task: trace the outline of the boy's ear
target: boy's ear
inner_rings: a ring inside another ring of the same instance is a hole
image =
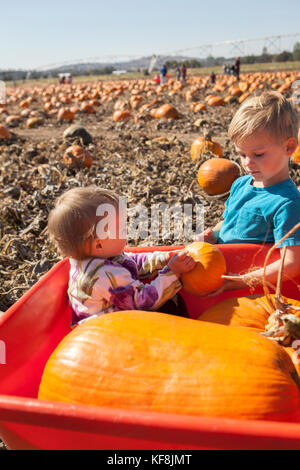
[[[288,156],[291,156],[295,151],[297,147],[297,139],[294,137],[290,137],[285,141],[285,145]]]

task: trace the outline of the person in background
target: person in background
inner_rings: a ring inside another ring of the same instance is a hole
[[[180,72],[181,74],[181,80],[184,85],[186,83],[186,79],[187,69],[185,64],[183,63],[181,66]]]
[[[236,57],[234,64],[234,73],[238,81],[239,81],[240,77],[240,58],[238,57]]]
[[[166,83],[167,79],[167,68],[165,63],[161,68],[160,71],[160,83],[162,84]]]
[[[179,81],[180,81],[181,73],[181,72],[179,64],[176,64],[175,68],[176,72],[176,80]]]

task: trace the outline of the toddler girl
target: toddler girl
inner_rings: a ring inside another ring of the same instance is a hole
[[[180,280],[180,275],[191,270],[195,267],[195,262],[186,252],[179,252],[172,255],[168,252],[138,253],[123,253],[126,242],[126,211],[122,209],[119,203],[119,197],[111,191],[95,187],[74,188],[60,196],[49,216],[48,227],[49,234],[62,254],[70,258],[70,273],[68,293],[73,313],[72,326],[90,317],[121,310],[132,310],[136,309],[157,311],[169,300],[173,298],[182,287]],[[156,276],[148,285],[140,281],[149,275]]]

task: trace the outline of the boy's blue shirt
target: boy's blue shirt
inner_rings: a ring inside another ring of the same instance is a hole
[[[225,210],[223,214],[224,220],[219,235],[218,243],[276,243],[291,229],[300,221],[300,194],[296,186],[290,178],[278,184],[264,188],[259,188],[251,186],[252,178],[251,174],[239,178],[234,182],[231,188],[230,195],[225,204]],[[291,246],[300,244],[300,228],[278,246],[281,247],[284,245]]]

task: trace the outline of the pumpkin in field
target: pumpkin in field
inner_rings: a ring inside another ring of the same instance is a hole
[[[185,250],[197,263],[194,269],[186,273],[182,274],[181,279],[183,285],[183,289],[188,293],[199,296],[204,296],[220,288],[223,282],[222,276],[226,271],[226,264],[225,259],[221,251],[214,245],[204,242],[194,242],[186,247]]]
[[[72,122],[74,119],[75,115],[76,114],[69,109],[64,107],[62,108],[60,108],[57,115],[57,119],[60,121],[67,120],[65,121]]]
[[[197,176],[197,179],[200,186],[208,195],[219,195],[224,194],[229,191],[234,180],[238,177],[240,173],[240,169],[237,163],[233,161],[223,158],[211,158],[202,164],[199,168]]]
[[[205,136],[201,136],[194,140],[194,141],[191,146],[190,152],[192,160],[195,161],[199,160],[205,153],[210,152],[217,156],[222,157],[223,155],[223,150],[221,145],[217,142],[211,138],[210,134],[209,134]]]
[[[158,119],[162,118],[169,119],[173,119],[171,118],[177,119],[179,116],[179,114],[176,108],[171,105],[167,104],[165,104],[156,109],[155,118]]]
[[[209,98],[207,102],[208,106],[220,106],[224,104],[224,100],[222,98],[215,96],[213,96]]]
[[[296,371],[289,357],[281,346],[248,329],[228,327],[155,312],[123,311],[92,318],[79,325],[64,338],[49,358],[42,376],[38,399],[116,408],[213,417],[224,417],[237,419],[294,420],[299,419],[300,398]]]
[[[10,115],[5,119],[5,123],[10,127],[14,127],[18,126],[21,120],[21,116],[17,115]]]
[[[6,140],[10,139],[11,135],[9,131],[5,126],[1,125],[0,126],[0,139],[2,139]]]
[[[116,110],[113,115],[113,120],[116,122],[123,121],[128,119],[132,117],[132,115],[129,110],[121,109],[120,110]]]
[[[80,108],[82,112],[89,114],[94,114],[95,112],[94,106],[91,104],[86,102],[82,102],[84,103],[81,103],[81,107]]]
[[[26,126],[29,128],[34,128],[39,126],[43,124],[43,120],[41,118],[37,117],[29,117],[26,122]]]
[[[74,168],[78,169],[87,167],[88,168],[92,165],[93,159],[89,151],[78,145],[72,145],[65,151],[63,159],[65,164],[70,168]]]

